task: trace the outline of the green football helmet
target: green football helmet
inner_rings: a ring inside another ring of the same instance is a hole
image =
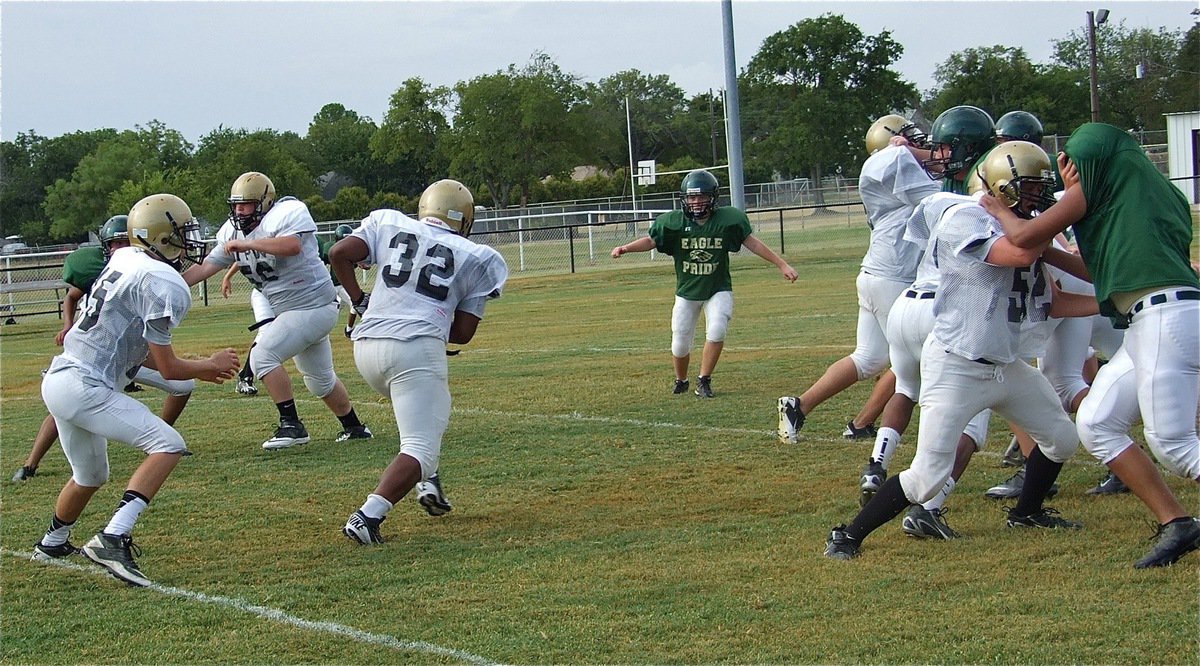
[[[1044,135],[1043,125],[1037,117],[1030,113],[1023,111],[1010,111],[999,118],[995,124],[995,133],[997,143],[1016,140],[1025,141],[1040,145]]]
[[[114,243],[121,242],[128,244],[128,215],[116,215],[109,218],[101,227],[99,233],[99,237],[104,256],[107,260],[117,248],[113,247]]]
[[[923,164],[932,178],[950,178],[969,166],[995,143],[994,136],[995,126],[990,116],[978,107],[962,105],[951,108],[939,115],[933,125],[930,138],[932,154]]]
[[[680,190],[683,197],[683,212],[686,218],[694,220],[707,218],[715,208],[719,189],[719,184],[715,176],[705,170],[695,170],[690,172],[683,178]],[[690,199],[688,197],[704,197]]]
[[[352,233],[354,228],[348,224],[341,224],[334,230],[334,238],[339,241]]]

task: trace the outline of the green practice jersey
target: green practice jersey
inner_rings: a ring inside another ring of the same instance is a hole
[[[679,209],[659,216],[651,226],[649,234],[654,241],[657,250],[674,258],[677,281],[676,295],[688,300],[706,301],[719,291],[732,291],[732,284],[729,267],[729,253],[738,251],[752,231],[748,218],[742,211],[732,207],[717,207],[703,225],[687,219]]]
[[[331,238],[329,241],[323,241],[318,243],[319,255],[322,262],[328,266],[330,265],[329,252],[337,241]],[[340,286],[340,283],[330,266],[329,272],[334,286]]]
[[[1102,314],[1116,318],[1120,315],[1111,300],[1111,294],[1137,291],[1155,287],[1182,286],[1200,287],[1200,281],[1190,266],[1189,251],[1192,238],[1192,222],[1188,203],[1183,194],[1158,171],[1135,140],[1117,127],[1101,123],[1087,123],[1078,128],[1065,145],[1065,151],[1076,167],[1087,206],[1084,216],[1074,226],[1075,236],[1082,256],[1093,279]]]
[[[64,282],[79,289],[85,293],[89,292],[93,283],[102,271],[106,263],[106,259],[102,247],[98,246],[80,247],[69,254],[64,260],[63,273]]]

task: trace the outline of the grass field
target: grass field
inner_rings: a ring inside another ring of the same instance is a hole
[[[504,297],[491,305],[476,340],[450,362],[454,410],[440,469],[455,511],[435,520],[406,497],[382,526],[387,545],[358,547],[339,534],[342,523],[370,491],[398,446],[389,405],[366,387],[354,367],[349,340],[334,337],[337,368],[376,440],[336,445],[337,421],[295,381],[301,412],[314,440],[307,446],[269,453],[259,448],[277,419],[268,397],[238,397],[230,386],[201,385],[177,426],[196,454],[182,462],[135,529],[143,570],[159,585],[130,589],[80,559],[65,567],[29,562],[28,553],[48,523],[56,494],[71,472],[59,449],[52,450],[32,481],[10,483],[43,416],[38,374],[53,353],[54,318],[32,318],[2,329],[0,464],[0,660],[4,663],[480,663],[594,664],[829,663],[1196,664],[1199,556],[1166,570],[1136,571],[1130,565],[1150,547],[1151,517],[1135,497],[1092,498],[1083,494],[1104,472],[1082,449],[1064,468],[1054,506],[1087,526],[1079,533],[1028,533],[1007,529],[1000,505],[981,494],[1010,473],[997,465],[1009,434],[1000,421],[947,505],[961,540],[929,543],[904,537],[897,520],[872,535],[858,560],[840,563],[821,556],[828,529],[857,512],[857,479],[870,445],[843,441],[839,433],[870,390],[858,384],[811,414],[798,445],[781,445],[774,439],[776,397],[801,391],[854,345],[854,280],[867,231],[857,227],[788,236],[788,257],[802,275],[793,286],[753,255],[734,259],[735,319],[714,382],[715,400],[670,395],[669,320],[674,281],[669,263],[624,263],[575,275],[514,277]],[[176,350],[198,356],[228,343],[244,353],[249,312],[244,302],[196,309],[176,334]],[[141,454],[116,443],[110,448],[113,476],[78,522],[73,540],[79,544],[105,524]],[[1168,482],[1188,506],[1200,506],[1196,484],[1172,477]],[[891,470],[898,473],[911,456],[916,431],[911,429]],[[137,395],[156,410],[162,398],[151,390]]]

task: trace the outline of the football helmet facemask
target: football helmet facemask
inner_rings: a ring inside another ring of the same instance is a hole
[[[870,127],[865,137],[866,148],[869,155],[888,147],[893,136],[903,136],[916,148],[926,148],[928,143],[928,137],[917,125],[897,114],[889,114],[878,119]]]
[[[995,133],[997,143],[1016,140],[1026,141],[1040,145],[1044,135],[1044,130],[1041,122],[1033,114],[1023,111],[1010,111],[999,118],[995,125]]]
[[[116,215],[109,218],[102,226],[99,233],[99,238],[105,259],[109,259],[116,248],[112,246],[118,242],[129,243],[128,238],[128,216],[124,215]]]
[[[182,270],[185,260],[198,264],[203,261],[206,247],[201,237],[200,226],[193,216],[187,204],[177,196],[169,194],[157,194],[143,198],[134,205],[127,218],[127,232],[131,246],[144,248],[153,256],[171,265],[178,270]]]
[[[271,180],[264,174],[257,172],[247,172],[238,177],[232,185],[230,195],[227,200],[230,210],[230,218],[238,229],[244,234],[249,233],[256,228],[263,218],[276,202],[277,197],[275,188]],[[235,211],[238,203],[256,203],[255,209],[251,214],[240,215]]]
[[[981,155],[994,144],[994,125],[990,116],[983,110],[973,106],[952,107],[939,115],[932,126],[930,141],[931,157],[922,163],[930,176],[936,179],[951,178],[965,168],[969,167]]]
[[[1035,144],[1024,141],[1011,141],[1000,145],[990,152],[986,161],[979,170],[979,175],[988,191],[1020,215],[1027,218],[1045,210],[1055,203],[1054,193],[1055,181],[1050,159],[1044,150]]]
[[[682,181],[680,190],[683,197],[683,213],[689,220],[701,220],[707,218],[716,207],[719,185],[716,177],[706,170],[694,170],[685,175]]]
[[[442,179],[428,186],[421,195],[418,206],[418,218],[432,217],[438,219],[456,233],[464,237],[469,235],[474,219],[474,205],[472,193],[460,182],[449,179]]]

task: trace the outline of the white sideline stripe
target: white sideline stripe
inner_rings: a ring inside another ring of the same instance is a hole
[[[147,588],[165,595],[222,606],[249,613],[268,620],[308,630],[332,634],[356,641],[399,650],[412,651],[454,658],[466,663],[484,666],[491,666],[497,663],[474,654],[421,641],[403,641],[392,636],[367,632],[331,622],[306,620],[277,609],[250,603],[239,599],[190,591],[184,589],[151,583]],[[39,563],[110,578],[109,573],[98,566],[87,566],[59,559]],[[0,553],[28,561],[33,553],[0,548]]]

